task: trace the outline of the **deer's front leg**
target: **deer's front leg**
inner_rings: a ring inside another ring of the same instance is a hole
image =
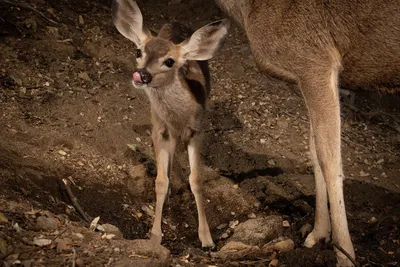
[[[200,156],[201,136],[195,135],[189,142],[188,147],[188,151],[190,167],[191,172],[189,178],[190,186],[191,190],[194,195],[197,207],[198,215],[199,226],[198,231],[199,238],[202,244],[202,247],[214,247],[215,245],[212,239],[207,221],[205,212],[203,204],[203,178],[199,175],[200,161]]]
[[[169,186],[169,182],[170,170],[173,156],[176,144],[176,139],[168,135],[167,130],[160,130],[155,128],[152,135],[154,144],[157,164],[157,174],[155,186],[156,196],[156,202],[155,217],[153,225],[151,232],[151,240],[159,244],[161,243],[162,237],[161,223],[163,207],[168,192]]]

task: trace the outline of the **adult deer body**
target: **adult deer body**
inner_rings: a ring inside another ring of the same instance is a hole
[[[134,42],[137,48],[137,68],[133,73],[133,87],[144,89],[150,100],[153,127],[152,132],[152,137],[155,150],[157,164],[155,220],[151,232],[151,238],[160,244],[162,238],[161,221],[163,206],[169,187],[169,179],[171,166],[177,140],[182,139],[188,146],[190,169],[189,183],[197,205],[199,225],[199,238],[203,247],[214,247],[203,205],[202,182],[202,177],[199,173],[200,163],[200,148],[202,141],[204,115],[206,102],[210,89],[210,76],[207,62],[221,46],[229,27],[229,20],[222,20],[206,25],[192,34],[190,29],[178,23],[171,23],[163,26],[157,36],[153,36],[143,25],[142,15],[135,1],[129,0],[113,0],[113,20],[116,27],[122,35]]]
[[[349,88],[376,90],[380,88],[386,89],[400,88],[400,6],[398,1],[366,0],[356,1],[336,0],[328,1],[306,0],[217,0],[217,3],[243,27],[248,37],[253,54],[260,68],[274,75],[296,84],[303,94],[309,114],[310,122],[310,148],[316,182],[316,211],[314,228],[305,241],[306,247],[311,247],[322,239],[329,239],[332,231],[333,241],[354,257],[354,251],[348,228],[343,193],[343,177],[341,155],[339,85]],[[353,266],[352,262],[341,252],[337,251],[338,266]],[[330,215],[328,209],[328,197],[330,206]]]

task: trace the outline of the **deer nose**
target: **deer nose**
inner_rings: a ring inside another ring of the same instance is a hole
[[[142,83],[149,84],[152,80],[152,76],[147,70],[143,69],[137,69],[133,74],[133,80],[137,83]]]

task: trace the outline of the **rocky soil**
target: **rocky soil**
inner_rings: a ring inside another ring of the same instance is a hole
[[[208,108],[208,121],[203,155],[206,199],[205,207],[216,249],[203,251],[198,239],[196,206],[188,184],[189,170],[186,149],[180,146],[173,166],[171,192],[166,202],[162,226],[164,233],[162,246],[153,245],[146,237],[153,220],[155,203],[154,180],[156,173],[150,134],[149,104],[145,94],[132,88],[130,81],[135,62],[134,45],[120,35],[112,25],[109,0],[92,1],[62,0],[58,1],[32,0],[20,1],[0,1],[0,265],[7,266],[296,266],[336,266],[331,243],[322,243],[311,249],[304,248],[302,244],[314,221],[315,193],[308,148],[308,125],[306,109],[297,89],[259,73],[243,31],[234,23],[223,49],[210,63],[213,87]],[[350,229],[359,263],[363,266],[398,266],[400,259],[399,223],[400,219],[400,155],[399,95],[380,95],[365,93],[354,93],[342,99],[343,141],[343,161],[346,178],[345,193]],[[196,28],[224,16],[211,0],[170,1],[148,0],[139,2],[147,25],[156,32],[164,23],[173,19],[184,21]],[[84,212],[79,213],[66,188],[71,190]]]

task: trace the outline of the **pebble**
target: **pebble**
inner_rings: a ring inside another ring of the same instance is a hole
[[[216,227],[219,231],[220,230],[226,228],[228,224],[224,223],[219,225]]]
[[[67,154],[68,153],[63,150],[59,150],[58,153],[58,154],[62,156],[66,156]]]
[[[280,252],[286,252],[294,250],[294,244],[293,240],[290,239],[286,239],[286,240],[281,241],[277,243],[273,246],[274,250],[276,250]]]
[[[274,267],[278,266],[279,261],[277,260],[279,259],[274,259],[269,263],[268,267]]]
[[[76,265],[79,266],[84,266],[84,262],[83,259],[79,258],[78,257],[75,261]]]
[[[282,226],[287,228],[291,226],[290,225],[289,221],[285,220],[282,222]]]

